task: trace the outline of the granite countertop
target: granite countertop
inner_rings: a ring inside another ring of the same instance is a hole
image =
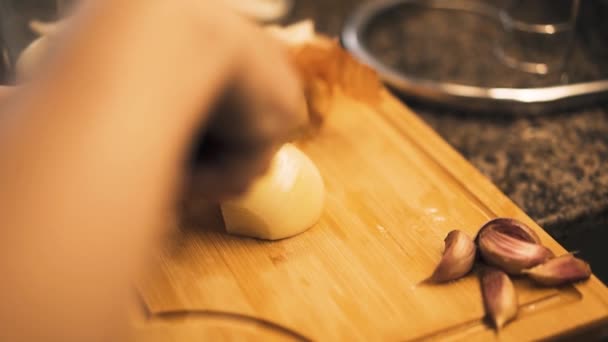
[[[447,141],[461,153],[565,247],[571,250],[580,250],[581,254],[590,261],[595,272],[604,282],[608,282],[608,266],[605,262],[608,258],[601,241],[608,241],[608,110],[608,103],[597,103],[566,112],[559,112],[537,117],[490,115],[442,108],[407,98],[406,103],[411,107]],[[347,16],[363,0],[305,1],[295,1],[294,10],[285,23],[308,18],[313,18],[319,31],[334,36],[338,35]],[[585,64],[585,58],[589,57],[589,51],[577,45],[571,65],[571,75],[580,79],[589,79],[600,74],[608,76],[608,64]],[[597,9],[583,8],[582,15],[586,16],[582,22],[591,22],[599,17]],[[395,48],[380,55],[388,62],[406,59],[395,54]],[[454,30],[439,22],[433,22],[432,30]],[[410,55],[429,46],[422,41],[419,49],[410,49],[404,52]],[[479,38],[463,36],[465,32],[457,38],[465,43]],[[441,60],[434,59],[431,66],[441,70]],[[452,51],[443,51],[449,60],[456,54]],[[450,44],[436,44],[445,49],[450,49]],[[596,5],[608,7],[605,2],[598,1]],[[599,60],[608,60],[604,54]]]
[[[438,112],[415,104],[414,109],[451,144],[455,147],[474,165],[490,178],[504,192],[556,238],[561,238],[573,233],[582,233],[583,226],[570,226],[571,223],[592,220],[600,221],[608,215],[608,143],[608,105],[591,106],[579,111],[535,118],[493,119],[462,113]]]

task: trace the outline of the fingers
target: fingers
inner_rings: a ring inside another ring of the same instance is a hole
[[[194,179],[196,190],[209,199],[216,200],[228,199],[241,194],[248,189],[254,179],[265,172],[278,148],[292,137],[307,121],[306,103],[298,78],[279,42],[258,28],[247,26],[247,34],[242,40],[241,53],[238,57],[232,80],[211,115],[197,160]]]
[[[209,200],[218,201],[222,201],[236,197],[246,192],[255,179],[266,173],[270,165],[272,159],[276,151],[274,147],[268,146],[262,150],[258,150],[247,153],[242,152],[238,153],[235,152],[231,153],[227,151],[219,152],[222,156],[209,161],[204,161],[198,165],[192,176],[192,187],[190,190],[196,192]]]
[[[212,130],[232,139],[241,141],[282,143],[290,139],[297,130],[307,123],[306,102],[298,78],[280,44],[264,32],[256,29],[254,39],[244,42],[243,53],[240,57],[234,79],[224,97],[218,105],[215,116],[212,121]]]
[[[281,44],[265,32],[260,32],[259,46],[251,46],[251,56],[246,62],[241,83],[244,91],[249,95],[252,110],[257,111],[252,114],[257,118],[255,128],[262,136],[271,137],[278,140],[289,138],[292,133],[307,122],[306,104],[303,92],[295,71],[289,61]]]
[[[0,101],[1,101],[5,98],[6,98],[14,91],[15,87],[11,86],[8,86],[0,85]]]

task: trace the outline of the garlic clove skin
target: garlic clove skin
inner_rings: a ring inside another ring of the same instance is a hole
[[[541,241],[535,231],[524,223],[518,220],[510,218],[495,218],[485,223],[480,229],[479,234],[485,230],[495,230],[523,241],[526,241],[532,243],[541,244]]]
[[[533,267],[546,261],[555,255],[547,248],[536,242],[539,241],[538,237],[530,228],[515,220],[509,219],[496,219],[490,221],[484,225],[478,234],[477,239],[478,248],[483,259],[489,264],[500,268],[510,274],[520,274],[522,270]]]
[[[498,269],[492,268],[487,268],[482,273],[480,281],[485,311],[489,319],[497,330],[502,328],[516,317],[518,312],[518,308],[517,297],[514,286],[509,277],[506,273]]]
[[[221,209],[226,229],[229,233],[270,240],[282,239],[296,235],[308,229],[317,222],[323,210],[324,204],[325,190],[322,178],[316,166],[305,154],[296,147],[290,144],[286,144],[277,153],[273,159],[268,173],[256,181],[244,196],[221,204]]]
[[[445,247],[443,256],[433,273],[429,279],[430,281],[439,283],[446,282],[458,279],[469,273],[473,266],[476,254],[476,247],[471,237],[462,231],[456,230],[449,232],[445,239]]]
[[[479,235],[478,243],[480,252],[483,259],[489,264],[500,268],[506,272],[513,275],[520,274],[522,270],[533,267],[540,264],[553,257],[554,255],[549,249],[541,245],[527,242],[518,239],[493,230],[488,230]]]
[[[546,286],[557,286],[587,279],[591,276],[592,272],[589,264],[571,254],[567,254],[559,257],[548,260],[544,263],[522,272],[539,284]]]

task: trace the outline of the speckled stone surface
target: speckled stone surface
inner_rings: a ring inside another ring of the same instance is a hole
[[[608,281],[608,253],[602,242],[608,240],[608,103],[597,103],[568,112],[556,113],[540,117],[501,117],[441,108],[409,99],[405,101],[449,142],[564,246],[572,250],[580,250],[582,256],[590,260],[595,272],[604,282]],[[479,84],[497,79],[510,85],[534,85],[556,81],[531,77],[519,77],[501,66],[491,67],[496,64],[486,49],[478,45],[489,44],[479,37],[496,35],[479,22],[458,18],[456,23],[431,17],[432,25],[405,28],[405,18],[394,12],[378,25],[401,27],[402,34],[389,29],[370,38],[369,44],[385,62],[398,67],[410,67],[410,73],[426,73],[432,77]],[[576,46],[569,65],[567,81],[592,79],[608,74],[608,55],[606,51],[608,34],[603,18],[608,17],[608,5],[602,0],[584,2]],[[313,17],[320,32],[336,35],[341,31],[345,18],[361,0],[297,1],[294,10],[287,22]],[[454,31],[457,26],[461,33],[452,38],[442,36],[443,43],[430,46],[427,39],[411,39],[431,31],[436,36]],[[425,15],[408,13],[410,19],[419,21]],[[471,63],[489,64],[480,68],[470,68]]]
[[[579,113],[567,113],[530,119],[526,118],[496,120],[463,113],[436,112],[415,104],[414,109],[428,121],[448,142],[454,146],[474,165],[493,180],[497,186],[556,237],[562,237],[582,227],[566,227],[567,223],[600,217],[607,214],[608,204],[608,106],[598,106],[590,107]]]

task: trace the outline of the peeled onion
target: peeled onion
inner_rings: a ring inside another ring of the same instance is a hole
[[[223,203],[221,207],[226,229],[229,233],[271,240],[286,238],[299,234],[314,225],[318,220],[323,210],[325,190],[322,178],[314,163],[300,150],[291,144],[286,144],[277,153],[272,162],[269,172],[254,183],[248,192],[240,198]]]

